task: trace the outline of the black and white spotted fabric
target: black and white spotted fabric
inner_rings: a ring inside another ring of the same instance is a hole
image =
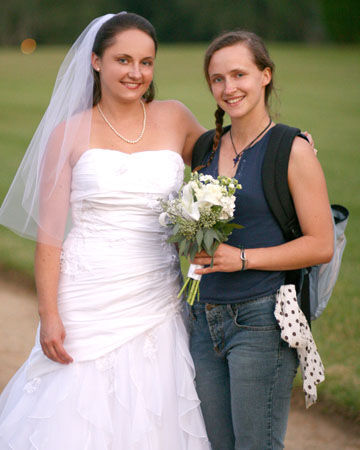
[[[294,285],[284,285],[278,290],[276,299],[275,316],[281,329],[281,337],[292,347],[297,349],[302,374],[303,384],[303,389],[305,393],[305,403],[307,408],[316,402],[317,396],[317,390],[316,386],[325,379],[324,372],[324,368],[311,332],[306,319],[298,304],[296,294],[296,290]]]

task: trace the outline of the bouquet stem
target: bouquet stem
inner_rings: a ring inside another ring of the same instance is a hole
[[[181,298],[180,297],[183,293],[189,283],[191,279],[191,278],[188,277],[185,282],[180,291],[177,297],[177,298]]]
[[[200,281],[198,280],[191,279],[191,286],[189,294],[186,300],[191,307],[194,303],[196,297],[197,295],[199,300],[199,287]]]
[[[201,275],[195,273],[195,269],[204,268],[200,265],[191,264],[189,268],[188,275],[186,280],[178,295],[178,299],[182,294],[188,286],[188,294],[186,299],[187,303],[191,306],[193,306],[196,296],[199,302],[200,297],[199,286],[201,278]]]

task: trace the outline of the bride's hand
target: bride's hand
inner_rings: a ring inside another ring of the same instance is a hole
[[[231,246],[227,244],[220,244],[215,253],[213,263],[213,267],[207,267],[202,269],[198,269],[194,272],[201,275],[216,272],[232,272],[241,270],[242,262],[240,256],[240,249],[236,247]],[[206,265],[210,266],[211,262],[211,258],[205,251],[201,251],[203,252],[198,253],[195,258],[192,262],[193,264]]]
[[[63,345],[65,337],[65,329],[59,315],[49,315],[51,316],[41,317],[40,334],[40,341],[44,354],[50,359],[56,362],[63,364],[68,364],[74,361],[66,351]]]

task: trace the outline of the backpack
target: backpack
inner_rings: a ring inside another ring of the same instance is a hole
[[[302,235],[287,180],[288,165],[290,153],[293,141],[297,135],[306,139],[299,129],[280,124],[276,124],[272,129],[262,167],[262,180],[265,197],[271,211],[278,222],[286,241],[296,239]],[[286,271],[286,284],[295,284],[301,308],[309,323],[321,315],[328,302],[337,279],[346,240],[344,232],[347,224],[349,213],[345,207],[340,205],[331,205],[334,227],[334,254],[332,260],[328,263],[291,271]],[[202,135],[195,144],[192,161],[192,170],[202,163],[206,154],[211,151],[215,130],[210,130]],[[223,128],[223,134],[229,130],[230,126]]]

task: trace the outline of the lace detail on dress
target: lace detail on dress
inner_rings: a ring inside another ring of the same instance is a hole
[[[115,352],[110,352],[105,355],[95,360],[95,365],[98,370],[102,372],[110,369],[113,368],[116,359]]]
[[[151,210],[160,215],[160,214],[162,211],[160,202],[158,198],[152,195],[150,195],[148,200],[147,203],[147,207]]]
[[[107,385],[106,389],[109,394],[115,391],[115,367],[116,357],[115,350],[95,360],[95,367],[101,372],[107,372],[107,377],[106,381]]]
[[[155,358],[157,351],[157,339],[155,335],[150,331],[145,333],[147,334],[146,335],[143,349],[143,353],[145,357],[149,359],[153,362]]]
[[[25,385],[23,389],[26,393],[31,394],[35,393],[38,389],[41,383],[41,379],[39,378],[35,378],[33,379],[27,383]]]
[[[61,251],[60,258],[60,271],[65,274],[69,275],[72,277],[76,277],[76,275],[85,271],[91,271],[91,265],[87,264],[85,260],[79,256],[79,253],[71,251],[72,252],[66,251],[68,252]]]

